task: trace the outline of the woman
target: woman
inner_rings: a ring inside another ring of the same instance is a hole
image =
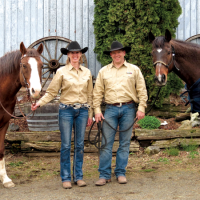
[[[68,189],[72,188],[71,181],[71,172],[70,161],[71,143],[72,127],[74,127],[74,150],[73,173],[73,180],[79,187],[86,186],[86,184],[83,180],[83,174],[82,170],[84,147],[84,137],[86,126],[90,126],[92,123],[93,112],[92,107],[92,94],[93,90],[92,77],[90,70],[81,65],[82,61],[81,55],[87,51],[88,47],[81,49],[80,45],[76,41],[72,41],[67,48],[61,48],[61,52],[66,55],[68,55],[67,64],[63,67],[58,69],[44,96],[34,105],[31,106],[31,110],[35,110],[39,107],[44,105],[53,99],[58,93],[60,89],[61,93],[60,97],[59,114],[59,127],[61,135],[61,144],[60,165],[61,169],[60,173],[63,185],[63,188]]]

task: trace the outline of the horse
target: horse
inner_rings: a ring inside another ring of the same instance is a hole
[[[12,181],[7,175],[5,166],[4,151],[5,147],[4,146],[5,135],[9,124],[9,120],[11,119],[11,115],[14,111],[15,104],[17,99],[16,95],[22,86],[26,87],[30,94],[30,97],[35,98],[39,95],[42,88],[41,83],[42,72],[42,68],[43,64],[40,58],[40,56],[43,51],[43,47],[42,43],[37,49],[27,49],[24,45],[22,41],[20,45],[20,50],[18,50],[6,53],[3,57],[0,58],[0,179],[5,187],[8,188],[14,187],[15,185]]]
[[[188,42],[174,39],[172,39],[170,31],[166,29],[165,36],[161,36],[155,37],[150,31],[149,36],[149,40],[152,44],[152,50],[151,55],[152,53],[153,64],[155,68],[155,81],[158,86],[162,86],[166,85],[167,81],[167,77],[168,73],[173,72],[181,78],[186,84],[188,91],[190,100],[189,101],[191,105],[192,112],[200,112],[200,105],[197,104],[200,102],[200,62],[200,45],[193,43]]]

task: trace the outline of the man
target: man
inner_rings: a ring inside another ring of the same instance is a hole
[[[118,125],[120,130],[125,130],[133,124],[134,119],[136,110],[135,103],[139,104],[138,109],[136,116],[139,120],[145,117],[145,110],[147,98],[147,92],[145,83],[144,78],[139,68],[132,64],[126,62],[124,58],[126,53],[130,52],[131,48],[129,47],[123,47],[123,45],[117,41],[112,43],[110,51],[104,51],[104,54],[110,55],[113,61],[112,63],[104,67],[100,70],[98,75],[96,81],[93,94],[93,103],[95,114],[95,119],[97,123],[103,119],[105,119],[113,128],[117,129]],[[105,135],[107,143],[105,147],[100,152],[100,156],[99,167],[98,171],[100,172],[99,180],[95,183],[98,187],[106,184],[106,183],[111,181],[111,172],[112,150],[113,145],[116,131],[109,127],[105,121],[103,124],[103,131]],[[119,132],[119,147],[117,151],[116,160],[116,167],[114,171],[117,179],[120,184],[124,184],[128,182],[125,176],[126,168],[128,161],[130,141],[132,133],[132,126],[130,129],[124,132]],[[104,116],[101,111],[100,105],[102,101],[103,95],[106,103],[106,108]],[[105,145],[105,140],[102,138],[102,145]]]

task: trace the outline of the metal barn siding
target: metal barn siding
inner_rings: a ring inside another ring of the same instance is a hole
[[[179,23],[179,25],[176,31],[176,38],[182,40],[186,40],[192,36],[197,35],[195,34],[200,34],[200,0],[179,0],[180,4],[182,8],[182,13],[178,19]]]
[[[83,48],[88,45],[89,49],[86,53],[89,68],[94,76],[96,77],[101,66],[101,64],[97,61],[96,56],[93,50],[95,46],[95,40],[93,23],[94,17],[94,9],[95,5],[93,0],[0,0],[0,57],[4,55],[7,52],[18,49],[21,41],[23,41],[26,47],[39,39],[49,36],[59,36],[73,40],[77,40]],[[176,31],[176,39],[185,40],[192,36],[200,33],[200,0],[179,0],[183,12],[179,18],[179,25]],[[58,44],[58,52],[62,45],[63,44]],[[62,62],[65,62],[64,57]]]
[[[39,39],[49,36],[59,36],[78,41],[82,47],[89,47],[89,51],[85,54],[87,58],[89,68],[94,76],[96,77],[100,68],[101,68],[101,64],[97,61],[96,56],[93,50],[95,46],[95,40],[93,23],[94,17],[94,4],[93,0],[0,0],[0,57],[4,55],[7,52],[19,49],[19,46],[22,40],[27,47]],[[65,47],[60,44],[59,43],[58,48]]]

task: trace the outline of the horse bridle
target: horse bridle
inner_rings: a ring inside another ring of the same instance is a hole
[[[175,62],[175,50],[173,45],[171,45],[171,50],[172,48],[171,52],[172,54],[172,58],[170,62],[169,63],[169,64],[164,63],[166,62],[161,61],[157,61],[153,63],[154,67],[155,67],[157,63],[160,63],[163,64],[169,71],[169,67],[173,61],[174,65],[174,66],[179,72],[179,70],[176,65]]]

